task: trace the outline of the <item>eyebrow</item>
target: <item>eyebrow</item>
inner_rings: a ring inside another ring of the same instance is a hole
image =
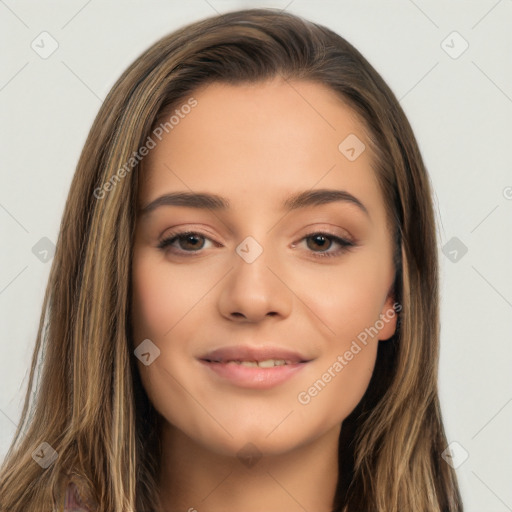
[[[173,192],[162,195],[149,203],[139,210],[140,216],[145,216],[161,206],[178,206],[202,209],[210,209],[216,211],[226,211],[230,209],[230,204],[229,200],[219,195],[207,193]],[[317,206],[337,202],[342,202],[354,204],[369,217],[369,211],[360,200],[348,192],[343,190],[327,189],[318,189],[314,190],[309,190],[297,193],[287,198],[282,204],[282,209],[287,212],[312,206]]]

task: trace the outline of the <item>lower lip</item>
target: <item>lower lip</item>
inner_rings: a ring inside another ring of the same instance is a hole
[[[201,360],[199,361],[217,375],[240,387],[256,389],[268,389],[276,386],[290,379],[306,366],[307,362],[286,365],[276,366],[268,368],[255,367],[251,367],[240,364],[211,362]]]

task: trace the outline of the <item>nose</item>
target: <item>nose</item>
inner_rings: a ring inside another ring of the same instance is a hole
[[[289,316],[292,307],[293,293],[286,283],[286,277],[285,273],[275,260],[271,260],[269,251],[264,250],[254,261],[240,257],[237,253],[233,258],[233,268],[221,283],[222,289],[219,299],[218,305],[221,315],[233,321],[254,323],[262,321],[267,316],[284,318]]]

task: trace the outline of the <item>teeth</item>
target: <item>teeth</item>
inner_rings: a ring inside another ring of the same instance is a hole
[[[284,365],[286,364],[284,360],[280,360],[268,359],[270,360],[260,361],[258,364],[259,367],[267,368],[275,366],[279,366]]]
[[[257,367],[258,365],[259,364],[255,361],[241,361],[240,364],[244,366],[253,367]]]
[[[263,361],[258,362],[256,361],[228,361],[227,364],[236,364],[245,366],[249,367],[253,367],[270,368],[276,366],[280,366],[288,364],[285,360],[280,360],[270,359]]]

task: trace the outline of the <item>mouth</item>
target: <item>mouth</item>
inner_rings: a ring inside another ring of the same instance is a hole
[[[299,353],[282,347],[262,346],[256,347],[246,345],[242,346],[231,346],[219,348],[209,352],[200,357],[199,359],[213,363],[232,363],[255,363],[259,366],[266,367],[288,365],[307,362],[311,360]]]
[[[288,380],[313,360],[293,351],[277,347],[263,347],[235,346],[214,350],[197,359],[210,370],[209,374],[213,377],[240,387],[258,389],[268,389],[278,385]]]
[[[242,365],[248,367],[271,368],[277,366],[283,366],[287,365],[298,364],[289,360],[277,359],[269,359],[260,361],[252,360],[214,360],[204,359],[205,362],[212,363],[231,364],[235,364]],[[298,361],[300,363],[307,361]]]

